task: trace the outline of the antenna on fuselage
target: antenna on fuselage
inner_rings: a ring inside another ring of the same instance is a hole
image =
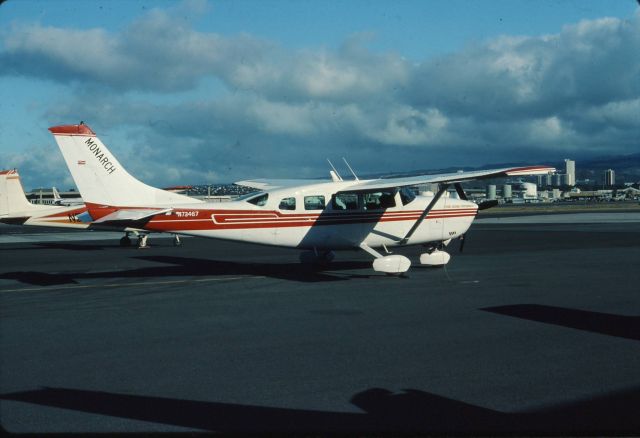
[[[327,160],[333,170],[330,171],[330,174],[333,182],[343,181],[342,177],[339,175],[336,169],[330,160],[327,157]]]
[[[353,175],[356,181],[360,180],[359,179],[347,161],[343,156],[342,158],[343,160]]]

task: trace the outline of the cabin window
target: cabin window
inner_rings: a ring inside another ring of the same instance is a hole
[[[413,201],[416,197],[414,193],[410,188],[405,186],[400,189],[400,193],[401,201],[403,205],[406,205]]]
[[[357,193],[339,193],[332,196],[332,208],[335,210],[356,210],[359,208],[358,197]]]
[[[281,210],[295,210],[296,208],[296,201],[295,197],[286,197],[288,198],[284,198],[280,201],[279,208]]]
[[[247,202],[248,202],[257,206],[264,206],[266,203],[268,199],[268,193],[265,193],[260,195],[253,198],[247,200]]]
[[[322,195],[316,195],[312,196],[304,196],[304,206],[305,210],[323,210],[325,207],[325,197]]]
[[[382,190],[384,191],[365,193],[363,195],[363,203],[366,210],[386,209],[396,206],[395,197],[395,190]]]

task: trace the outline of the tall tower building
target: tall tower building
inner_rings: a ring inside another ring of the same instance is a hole
[[[604,172],[604,181],[605,185],[610,187],[615,185],[615,171],[611,169],[609,169]]]
[[[565,180],[565,183],[570,186],[574,186],[576,182],[575,173],[575,161],[569,159],[565,159],[566,169],[565,173],[567,176]]]

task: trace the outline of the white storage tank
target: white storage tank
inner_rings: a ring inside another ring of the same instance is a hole
[[[496,185],[488,185],[486,189],[486,195],[488,200],[495,200],[496,198]]]
[[[503,185],[503,198],[506,199],[511,199],[512,197],[512,186],[508,184],[504,184],[506,185]]]
[[[532,183],[530,183],[524,182],[526,183],[522,183],[523,189],[523,198],[528,199],[537,199],[537,188],[536,184]]]

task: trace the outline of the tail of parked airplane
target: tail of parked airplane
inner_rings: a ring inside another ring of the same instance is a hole
[[[52,187],[53,196],[54,200],[54,203],[59,204],[62,200],[62,199],[56,187]]]
[[[0,171],[0,217],[9,217],[16,214],[21,214],[50,207],[46,206],[35,205],[29,202],[26,197],[22,186],[18,172],[15,170],[4,170]]]
[[[84,201],[88,203],[116,206],[126,206],[163,205],[170,206],[184,204],[192,204],[202,202],[187,196],[169,192],[147,185],[130,175],[122,165],[87,125],[82,123],[78,125],[57,126],[49,128],[54,136],[68,167]]]

